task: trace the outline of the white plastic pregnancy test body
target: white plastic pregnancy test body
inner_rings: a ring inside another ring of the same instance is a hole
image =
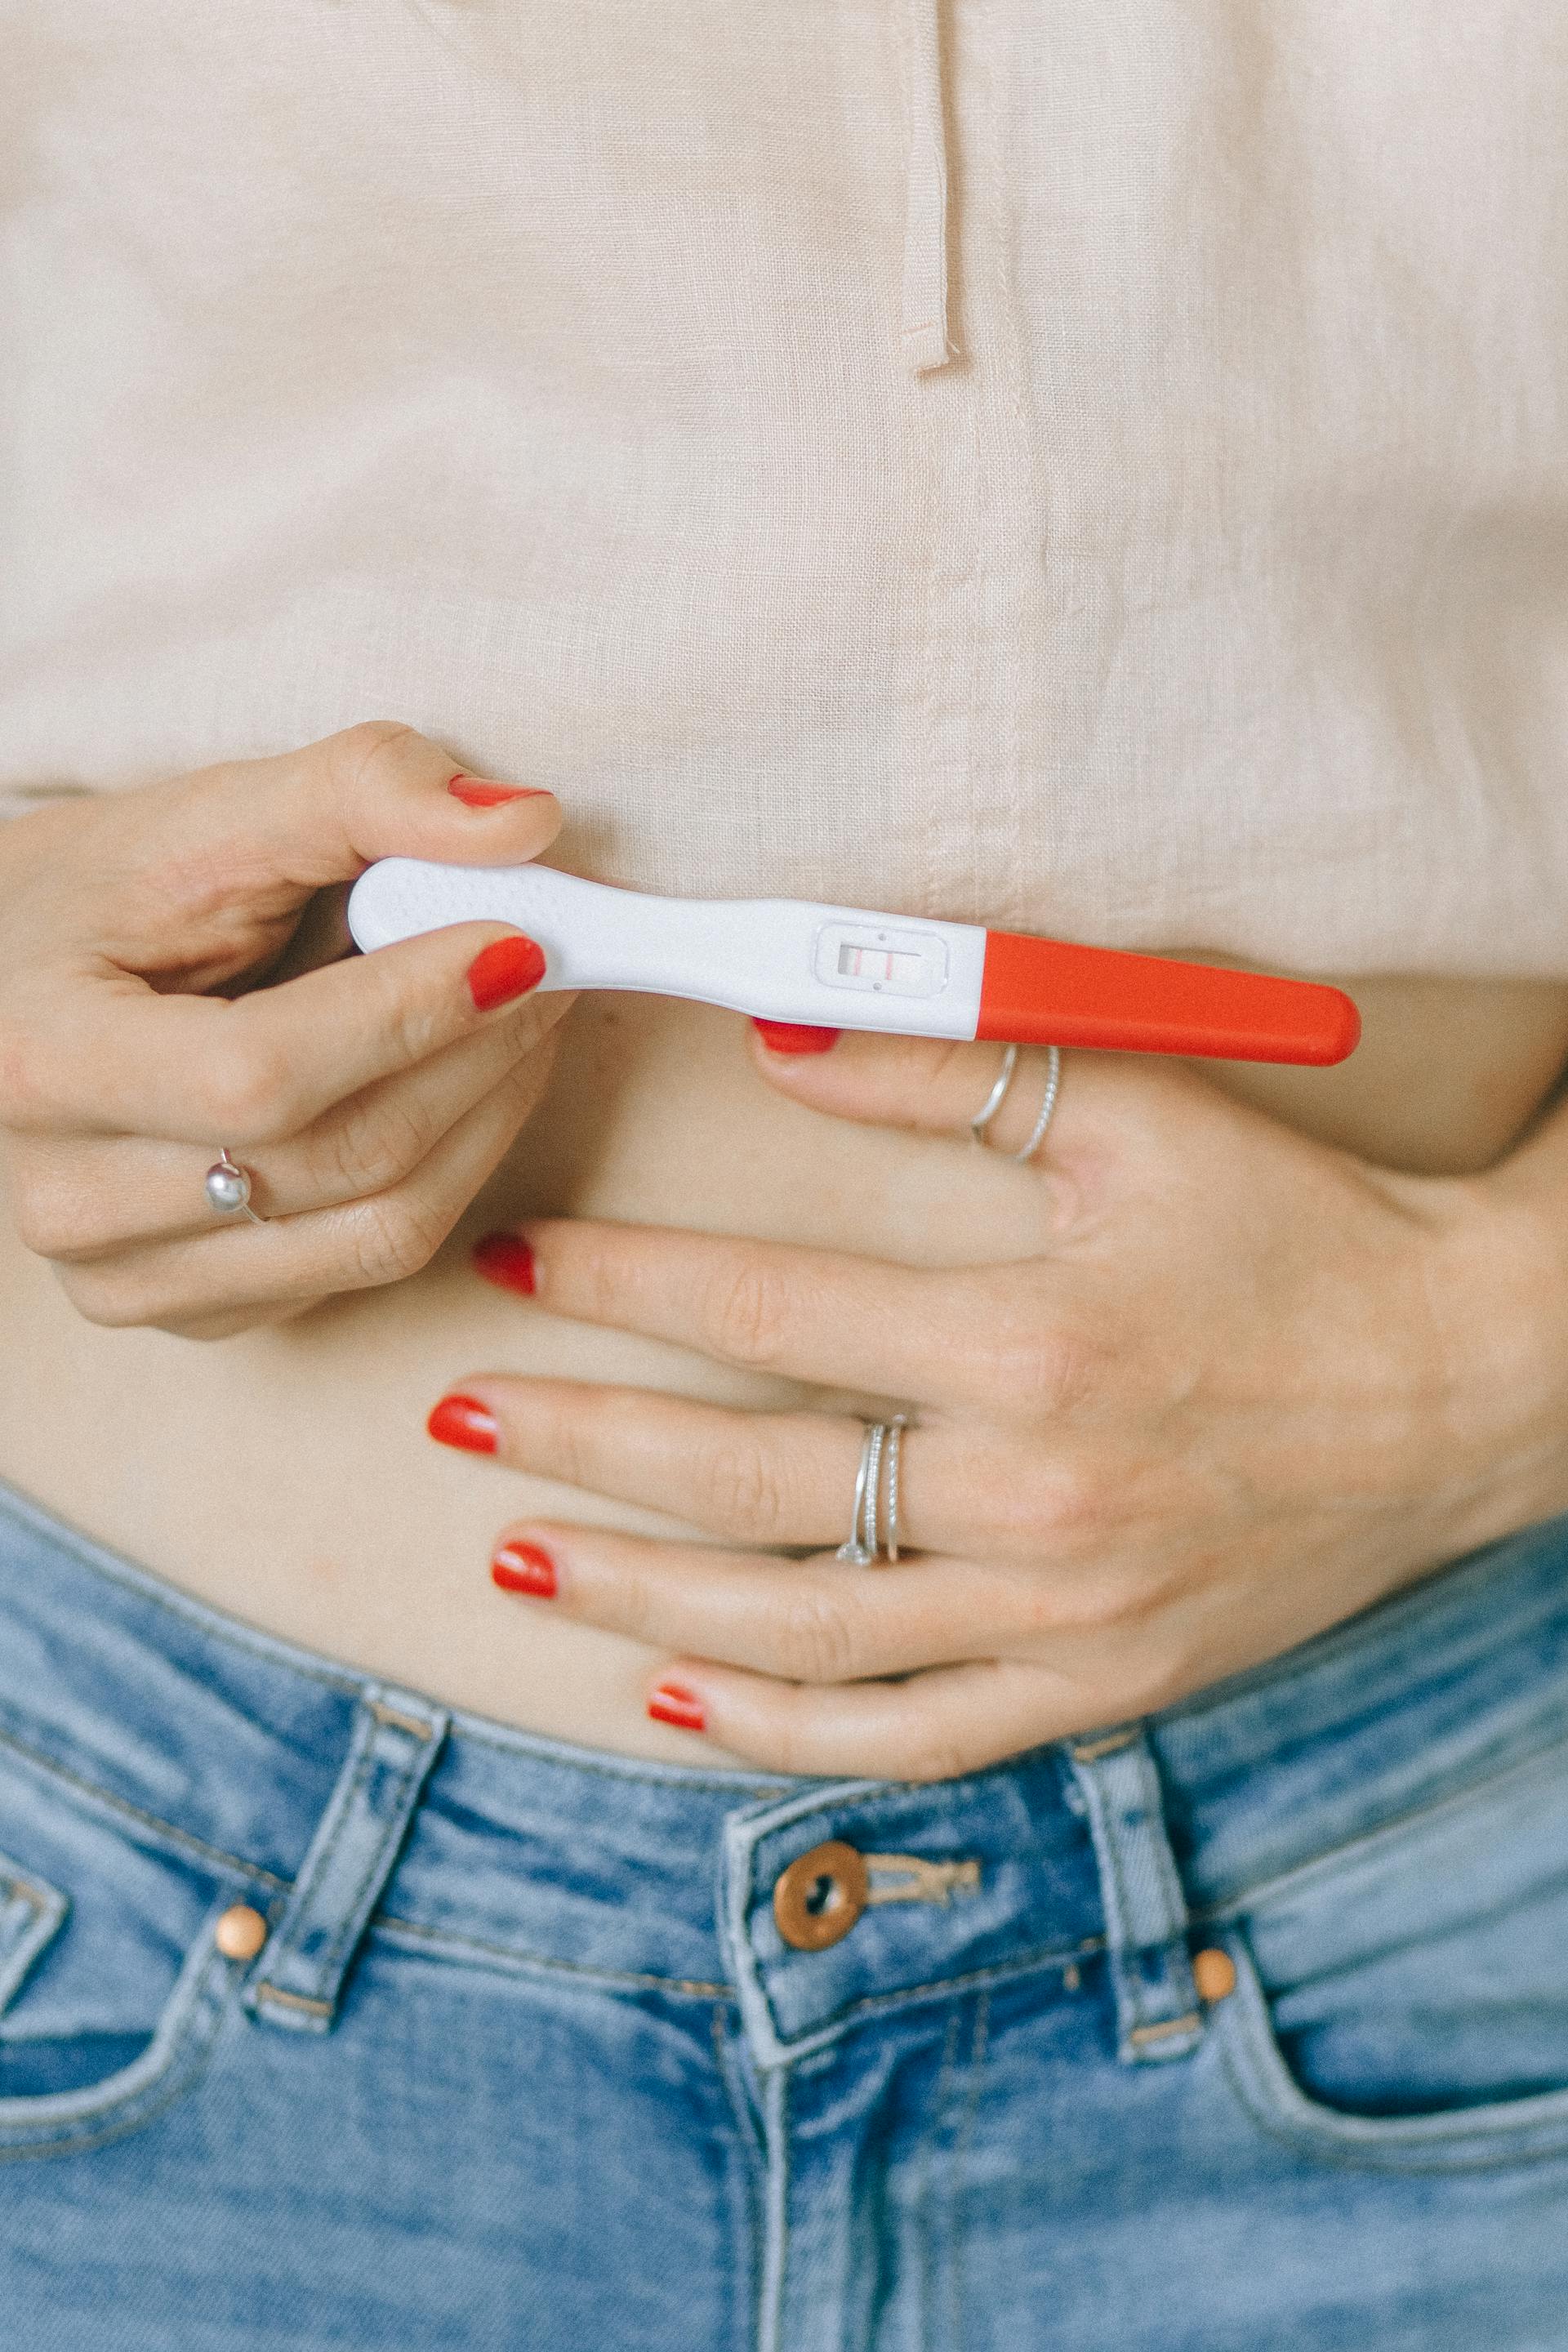
[[[986,929],[976,926],[784,898],[732,900],[668,898],[603,885],[535,863],[507,868],[460,866],[392,857],[370,866],[351,892],[347,915],[354,941],[367,951],[430,929],[475,919],[505,921],[534,939],[547,958],[542,989],[628,990],[693,999],[778,1022],[955,1039],[988,1039],[1266,1061],[1324,1064],[1341,1060],[1355,1046],[1361,1024],[1353,1003],[1335,988]]]

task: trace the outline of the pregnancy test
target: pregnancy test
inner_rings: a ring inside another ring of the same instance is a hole
[[[347,919],[356,944],[368,951],[434,929],[477,919],[504,921],[533,938],[547,958],[541,990],[587,989],[647,992],[705,1002],[771,1021],[951,1039],[975,1039],[1325,1066],[1348,1056],[1361,1034],[1358,1011],[1348,995],[1325,985],[931,919],[792,899],[698,899],[661,897],[597,883],[535,863],[497,869],[390,857],[369,866],[350,892]]]

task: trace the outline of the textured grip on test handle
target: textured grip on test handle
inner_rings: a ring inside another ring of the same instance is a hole
[[[1314,983],[991,930],[987,935],[976,1035],[979,1039],[1310,1065],[1337,1064],[1352,1052],[1360,1034],[1360,1016],[1352,1001],[1340,990]]]

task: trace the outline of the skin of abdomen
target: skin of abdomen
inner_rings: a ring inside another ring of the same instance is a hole
[[[487,1575],[492,1540],[506,1522],[537,1513],[672,1534],[701,1531],[436,1446],[423,1432],[429,1406],[467,1375],[504,1370],[658,1387],[744,1406],[822,1404],[820,1392],[735,1371],[675,1348],[552,1318],[475,1277],[467,1253],[479,1234],[531,1212],[735,1231],[933,1265],[1035,1254],[1039,1235],[1030,1190],[999,1154],[823,1118],[775,1095],[755,1073],[737,1016],[650,997],[584,997],[571,1014],[549,1094],[535,1118],[432,1265],[411,1281],[318,1307],[293,1324],[210,1344],[88,1326],[68,1304],[48,1270],[0,1227],[0,1476],[162,1578],[263,1629],[479,1713],[583,1745],[691,1759],[693,1743],[647,1720],[642,1705],[651,1652],[497,1593]],[[1415,1173],[1471,1172],[1500,1158],[1551,1090],[1568,1056],[1568,987],[1518,983],[1345,980],[1365,1023],[1359,1051],[1338,1068],[1305,1070],[1194,1063],[1211,1081],[1324,1140]]]

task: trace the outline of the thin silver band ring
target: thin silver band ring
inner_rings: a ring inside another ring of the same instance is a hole
[[[999,1155],[1020,1163],[1032,1159],[1043,1140],[1056,1108],[1061,1079],[1061,1052],[1054,1043],[1047,1049],[1047,1082],[1041,1107],[1029,1139],[1022,1149]],[[986,1144],[985,1128],[1000,1108],[1016,1069],[1019,1048],[1015,1043],[1007,1045],[1001,1069],[983,1108],[970,1122],[972,1138],[978,1144]]]
[[[984,1130],[1000,1108],[1010,1086],[1017,1066],[1019,1048],[1016,1043],[1006,1045],[998,1075],[984,1103],[970,1122],[971,1138],[977,1145],[985,1143]]]
[[[851,1533],[835,1555],[841,1561],[858,1565],[868,1565],[879,1557],[879,1496],[880,1455],[887,1425],[875,1422],[866,1425],[856,1481]]]

